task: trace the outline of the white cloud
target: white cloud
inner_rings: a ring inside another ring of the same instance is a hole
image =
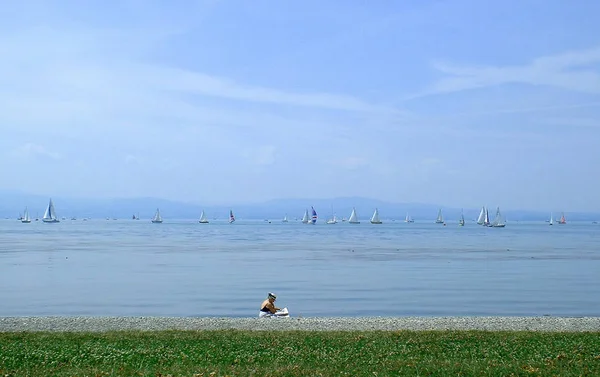
[[[142,159],[139,157],[129,154],[127,155],[126,155],[124,160],[126,164],[131,165],[138,165],[142,163]]]
[[[466,90],[512,83],[549,86],[567,90],[596,94],[600,93],[600,73],[598,67],[600,60],[600,46],[589,49],[569,52],[557,55],[540,57],[533,60],[528,64],[524,65],[504,66],[464,66],[441,62],[434,63],[433,68],[446,75],[423,92],[416,94],[413,98],[432,94],[456,92]]]
[[[13,151],[13,156],[19,158],[19,157],[26,158],[39,158],[57,160],[61,159],[62,156],[56,152],[50,151],[43,146],[38,144],[32,143],[26,143]]]
[[[254,148],[247,148],[240,153],[243,158],[248,162],[254,165],[262,166],[271,165],[275,163],[276,159],[276,147],[272,145],[267,145]]]

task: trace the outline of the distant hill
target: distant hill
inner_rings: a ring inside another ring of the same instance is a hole
[[[233,209],[237,219],[281,219],[286,213],[290,220],[301,218],[305,210],[313,206],[321,219],[329,218],[333,211],[338,218],[349,217],[351,210],[355,207],[359,218],[366,221],[372,214],[375,208],[379,208],[381,219],[403,219],[407,212],[416,220],[435,220],[439,205],[418,203],[394,203],[359,197],[346,197],[330,199],[277,199],[258,204],[208,205],[201,205],[155,198],[132,198],[98,199],[66,198],[57,196],[53,198],[58,215],[67,217],[116,218],[131,218],[134,213],[144,219],[150,219],[158,207],[164,219],[197,219],[204,209],[209,219],[216,218],[224,219],[228,217],[229,208]],[[0,218],[17,218],[27,205],[31,216],[42,216],[48,203],[49,197],[13,191],[0,191]],[[526,211],[501,208],[508,221],[521,220],[543,220],[549,218],[549,213],[545,211]],[[568,220],[600,220],[600,213],[576,213],[566,212]],[[457,207],[443,207],[444,218],[448,220],[458,220],[461,209]],[[478,215],[481,208],[465,208],[464,212],[466,220],[475,219]],[[490,217],[495,213],[495,207],[490,209]],[[561,215],[555,212],[555,217]]]

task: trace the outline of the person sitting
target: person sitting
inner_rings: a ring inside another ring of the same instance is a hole
[[[266,300],[263,301],[259,312],[259,317],[268,317],[275,314],[276,312],[280,310],[280,308],[276,307],[274,304],[276,300],[276,295],[273,293],[269,292]]]

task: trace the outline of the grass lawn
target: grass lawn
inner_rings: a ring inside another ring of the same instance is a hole
[[[477,331],[359,331],[337,332],[220,330],[216,331],[181,331],[82,333],[0,333],[0,377],[15,376],[284,376],[497,376],[600,376],[600,333],[491,332]]]

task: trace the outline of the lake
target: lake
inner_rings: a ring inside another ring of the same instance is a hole
[[[278,294],[277,306],[287,306],[292,316],[538,316],[600,316],[600,225],[586,222],[550,226],[543,222],[509,222],[505,228],[484,228],[470,221],[463,227],[451,222],[446,226],[429,222],[384,221],[380,226],[365,221],[358,225],[345,223],[306,225],[294,220],[288,223],[238,220],[233,225],[221,220],[201,225],[194,220],[166,220],[161,225],[145,220],[64,220],[56,225],[37,222],[23,224],[15,220],[0,220],[0,316],[82,315],[99,316],[197,316],[255,317],[268,291]]]

